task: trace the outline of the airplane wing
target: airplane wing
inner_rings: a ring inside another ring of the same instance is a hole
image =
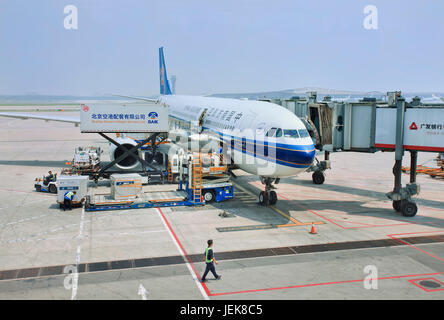
[[[157,103],[159,99],[150,98],[144,97],[131,96],[123,95],[118,95],[114,94],[114,96],[122,97],[127,98],[139,100],[150,102]]]
[[[33,114],[29,113],[16,113],[0,112],[0,117],[6,117],[22,119],[36,119],[48,121],[52,121],[65,122],[71,123],[78,124],[80,123],[80,119],[79,115],[75,116],[76,115],[70,116],[46,115]]]

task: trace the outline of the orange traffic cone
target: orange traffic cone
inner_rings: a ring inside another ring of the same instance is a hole
[[[312,225],[311,229],[310,234],[316,234],[315,227],[314,228],[314,223],[312,223]]]

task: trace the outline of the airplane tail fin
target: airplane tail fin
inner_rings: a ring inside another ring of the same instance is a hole
[[[167,76],[164,55],[163,51],[163,47],[159,47],[159,63],[160,83],[160,94],[163,95],[170,95],[172,94]]]

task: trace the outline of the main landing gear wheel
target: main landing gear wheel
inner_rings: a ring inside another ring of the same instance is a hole
[[[312,175],[312,179],[314,184],[323,184],[325,180],[325,176],[324,176],[323,172],[319,171],[315,171]]]
[[[276,204],[277,200],[277,195],[275,191],[270,191],[270,197],[269,204],[272,205]]]
[[[267,194],[263,191],[261,191],[259,195],[259,201],[260,205],[264,205],[264,206],[268,205],[268,199]]]

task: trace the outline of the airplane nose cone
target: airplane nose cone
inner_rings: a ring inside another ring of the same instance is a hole
[[[300,152],[300,156],[299,161],[305,164],[310,165],[311,165],[315,157],[315,149],[314,145],[309,145],[306,149],[305,147],[303,152]]]

